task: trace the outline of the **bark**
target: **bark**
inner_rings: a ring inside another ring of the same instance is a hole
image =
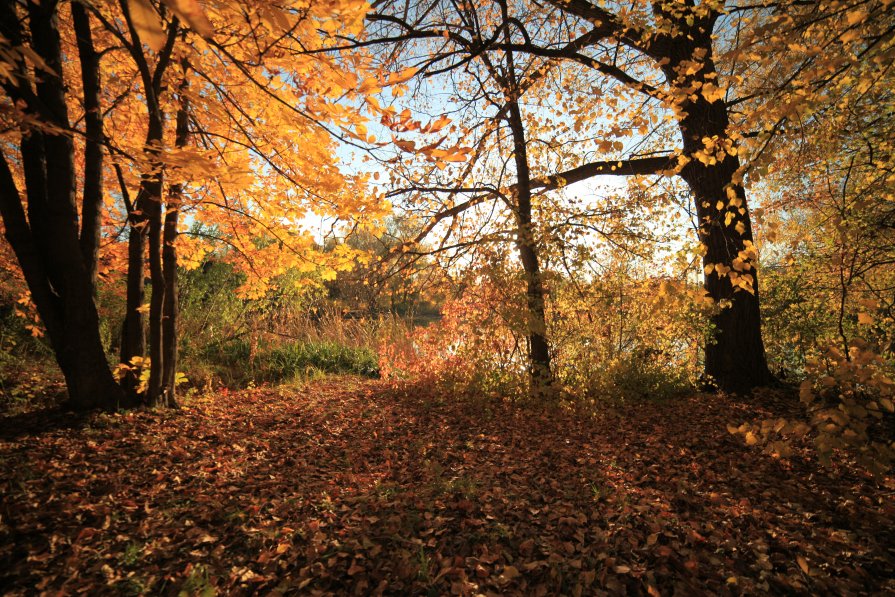
[[[97,263],[101,229],[103,190],[103,128],[100,95],[99,57],[94,47],[90,27],[89,16],[84,6],[78,2],[72,2],[71,9],[81,68],[81,75],[84,98],[86,142],[85,149],[84,183],[82,197],[80,247],[91,285],[95,295],[96,289]]]
[[[503,81],[503,86],[515,95],[508,100],[506,116],[512,136],[517,179],[515,190],[517,228],[517,245],[526,280],[526,294],[529,370],[532,397],[542,398],[550,394],[554,384],[547,333],[544,287],[532,222],[532,184],[528,158],[526,134],[518,99],[520,93],[512,50],[506,53],[506,77]],[[510,41],[508,10],[506,2],[502,1],[501,6],[506,38]]]
[[[162,334],[163,352],[162,391],[164,405],[172,407],[176,406],[176,393],[177,333],[178,295],[176,286],[177,272],[177,259],[175,243],[178,223],[180,185],[175,185],[171,192],[171,197],[165,213],[163,237],[164,246],[163,251],[163,273],[166,290],[163,308]]]
[[[0,169],[0,206],[7,237],[19,262],[67,385],[69,406],[77,410],[118,407],[124,403],[124,395],[112,376],[99,335],[99,319],[93,299],[93,286],[80,248],[74,165],[74,147],[71,137],[35,129],[24,129],[20,148],[28,208],[27,220],[21,198],[5,156]],[[61,47],[56,21],[56,2],[27,5],[31,47],[55,74],[43,73],[33,89],[23,64],[16,65],[15,80],[3,82],[4,91],[30,114],[64,130],[70,127],[65,99],[65,85],[61,77]],[[21,45],[23,38],[16,9],[10,1],[0,4],[0,31],[12,44]]]
[[[163,272],[166,291],[163,307],[162,339],[163,343],[163,368],[162,389],[166,405],[172,407],[176,406],[177,327],[178,311],[177,264],[176,240],[179,212],[182,202],[183,185],[179,183],[172,185],[165,213],[163,236]],[[183,96],[188,82],[184,79],[180,87],[180,105],[176,119],[175,146],[179,148],[185,147],[189,139],[188,116],[188,100]]]
[[[129,248],[127,309],[123,331],[121,357],[122,363],[129,363],[133,357],[145,355],[144,317],[139,309],[143,303],[145,255],[144,251],[148,246],[151,287],[148,333],[150,366],[149,381],[143,401],[160,406],[163,402],[161,393],[164,362],[162,322],[165,299],[165,281],[162,262],[162,212],[163,164],[159,155],[163,147],[164,115],[159,100],[165,71],[170,62],[180,22],[176,18],[172,19],[166,43],[158,55],[153,72],[150,67],[130,14],[128,3],[123,0],[119,3],[132,41],[128,49],[140,72],[148,115],[148,124],[145,148],[151,170],[142,175],[140,191],[131,224],[131,244]]]
[[[146,243],[146,228],[141,212],[143,201],[139,192],[129,218],[128,258],[125,317],[123,321],[119,357],[121,363],[130,364],[133,358],[144,356],[146,344],[145,328],[143,314],[140,309],[145,297],[144,258]],[[122,381],[122,385],[128,393],[135,396],[139,380],[135,373],[129,372]]]
[[[539,258],[532,225],[531,185],[526,145],[525,132],[518,103],[512,100],[508,114],[508,118],[513,137],[515,162],[517,173],[517,183],[516,192],[517,246],[525,274],[526,288],[527,321],[529,357],[529,375],[533,394],[538,396],[548,393],[553,383],[552,369],[547,334],[543,280],[540,268]]]
[[[145,209],[148,221],[148,243],[151,290],[149,317],[149,343],[150,373],[147,392],[147,401],[153,405],[162,406],[162,372],[164,367],[162,345],[162,314],[166,291],[166,287],[162,264],[162,192],[162,175],[160,171],[153,174],[153,178],[146,183],[147,192]]]
[[[738,180],[740,163],[736,155],[717,153],[718,163],[705,164],[694,156],[705,147],[703,139],[728,140],[729,118],[725,102],[719,98],[711,102],[698,93],[695,100],[689,98],[681,105],[678,121],[683,141],[684,155],[692,157],[680,173],[691,189],[699,220],[699,234],[706,251],[702,265],[723,264],[729,266],[754,241],[745,190]],[[704,288],[719,307],[712,317],[714,336],[706,341],[705,373],[718,388],[731,392],[746,392],[756,387],[767,385],[773,380],[767,365],[761,330],[757,262],[746,272],[753,277],[752,292],[735,288],[729,275],[721,277],[716,271],[705,274]],[[684,60],[691,60],[699,51],[705,51],[701,70],[683,79],[682,86],[713,81],[716,73],[712,55],[711,25],[698,23],[684,36],[674,37],[674,43],[661,44],[670,60],[663,68],[668,81],[679,79],[680,75],[676,67]]]

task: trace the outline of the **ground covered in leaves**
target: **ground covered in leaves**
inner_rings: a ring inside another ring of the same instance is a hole
[[[196,399],[180,410],[97,415],[76,422],[61,414],[8,417],[0,435],[0,471],[3,497],[0,524],[0,593],[178,594],[287,593],[318,594],[630,594],[673,595],[781,593],[852,594],[895,592],[895,543],[892,480],[876,483],[854,467],[820,468],[806,452],[785,463],[762,454],[726,432],[726,425],[772,414],[741,399],[706,396],[627,406],[593,417],[562,410],[540,412],[514,405],[450,400],[419,387],[389,388],[383,381],[321,380],[302,390],[257,389]]]

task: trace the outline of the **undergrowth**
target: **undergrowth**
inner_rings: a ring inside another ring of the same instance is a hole
[[[378,355],[369,348],[349,346],[332,341],[297,341],[275,345],[254,345],[246,339],[237,339],[228,342],[211,344],[198,355],[192,356],[185,365],[190,374],[192,385],[201,387],[219,383],[227,387],[244,387],[251,383],[286,383],[298,379],[313,378],[322,374],[351,374],[374,378],[379,376]]]

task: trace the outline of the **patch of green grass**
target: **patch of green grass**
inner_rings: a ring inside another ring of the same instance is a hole
[[[142,556],[143,548],[139,543],[131,542],[126,546],[124,551],[119,558],[120,565],[131,567],[136,565]]]
[[[430,576],[431,574],[431,561],[429,557],[425,552],[424,548],[421,544],[417,557],[418,578],[428,584],[431,580]]]
[[[200,378],[212,376],[218,378],[228,387],[244,387],[252,382],[283,383],[300,386],[307,382],[328,374],[353,374],[368,377],[379,377],[378,355],[371,349],[348,346],[332,341],[299,341],[272,347],[258,347],[253,356],[249,342],[243,339],[237,339],[229,342],[210,345],[202,353],[197,363],[191,362],[188,367],[188,374],[195,369],[206,371]]]
[[[210,575],[206,567],[200,564],[196,564],[190,571],[178,594],[178,597],[189,597],[193,596],[210,597],[216,596],[217,592],[210,580]]]
[[[148,589],[139,578],[126,578],[115,583],[114,588],[118,595],[133,596],[143,595],[148,593]]]
[[[315,370],[325,373],[348,373],[377,378],[379,372],[377,355],[369,349],[348,347],[334,342],[297,342],[276,348],[258,357],[261,369],[260,379],[267,381],[278,381],[291,377],[297,373],[308,372]]]

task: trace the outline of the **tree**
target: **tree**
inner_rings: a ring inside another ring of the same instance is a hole
[[[345,91],[352,99],[363,58],[340,63],[315,52],[336,32],[357,32],[366,5],[335,0],[304,7],[247,1],[221,8],[212,23],[196,1],[111,0],[74,6],[70,16],[59,2],[3,3],[4,64],[13,75],[4,79],[10,117],[25,124],[9,128],[4,146],[4,228],[18,258],[69,385],[73,407],[112,407],[137,401],[137,373],[125,379],[126,394],[114,381],[104,354],[93,297],[103,222],[109,237],[107,252],[116,252],[123,214],[128,233],[127,311],[120,356],[126,368],[146,357],[150,370],[144,400],[151,404],[172,404],[176,362],[176,296],[177,246],[187,247],[185,265],[199,263],[202,249],[178,238],[178,214],[187,212],[212,226],[222,223],[233,235],[231,257],[254,275],[247,277],[247,293],[258,293],[279,273],[297,265],[310,274],[351,266],[352,251],[316,252],[311,234],[296,225],[310,210],[338,219],[373,220],[383,212],[378,196],[362,192],[366,179],[340,175],[331,136],[363,125],[359,111],[336,103]],[[80,49],[82,90],[71,79],[71,65],[62,60],[68,43]],[[82,138],[85,155],[83,205],[79,212],[75,202]],[[144,268],[148,260],[152,291],[148,321],[143,318]],[[105,179],[115,172],[117,195],[103,193]],[[73,125],[68,113],[84,109],[83,130]],[[260,45],[239,46],[232,41],[252,36]],[[258,193],[254,185],[268,184],[269,197]],[[176,119],[173,144],[166,121]],[[144,340],[148,322],[149,354]]]
[[[63,56],[58,24],[58,1],[17,3],[10,0],[0,4],[0,29],[3,36],[3,61],[10,74],[2,81],[8,104],[7,118],[20,123],[4,140],[0,174],[0,206],[6,237],[14,251],[66,381],[69,392],[69,404],[76,409],[111,408],[126,404],[126,398],[111,374],[99,336],[97,311],[93,300],[100,203],[102,198],[100,177],[102,152],[98,150],[98,113],[88,116],[88,147],[81,220],[78,213],[74,147],[66,95],[67,83],[63,75]],[[84,84],[84,105],[95,108],[98,83],[96,58],[88,35],[89,19],[80,6],[74,9]]]
[[[761,336],[756,254],[738,152],[738,136],[730,129],[729,108],[714,60],[715,28],[724,8],[713,3],[655,3],[629,11],[625,17],[599,5],[583,0],[558,0],[549,2],[562,13],[576,17],[584,32],[570,49],[559,49],[528,42],[513,45],[517,49],[582,65],[610,77],[649,100],[658,101],[675,116],[683,146],[677,151],[663,151],[665,157],[648,161],[641,158],[613,160],[582,166],[594,173],[619,175],[675,173],[685,180],[692,192],[704,250],[705,290],[719,307],[712,319],[716,334],[706,343],[705,372],[722,390],[744,391],[771,381]],[[613,40],[635,56],[628,59],[632,72],[628,72],[602,43]],[[664,89],[633,76],[642,69],[657,68],[664,76]],[[637,54],[653,63],[645,66]],[[580,52],[587,47],[595,51],[590,54]]]
[[[397,116],[386,114],[382,120],[400,132],[417,131],[443,135],[434,143],[399,140],[395,143],[403,152],[420,156],[425,161],[416,171],[399,156],[391,160],[394,181],[391,196],[410,195],[408,212],[423,220],[417,243],[441,227],[445,233],[425,254],[449,251],[455,261],[460,251],[513,239],[524,274],[529,381],[535,395],[549,390],[553,380],[546,316],[546,291],[540,254],[544,247],[546,227],[535,220],[542,194],[599,173],[580,168],[562,170],[567,160],[553,148],[561,146],[560,133],[550,134],[550,118],[562,118],[543,93],[562,76],[548,59],[530,54],[521,61],[511,39],[526,35],[517,19],[510,17],[510,5],[501,1],[459,5],[435,0],[421,5],[402,2],[384,3],[367,18],[379,28],[371,28],[368,37],[350,47],[380,45],[387,47],[386,53],[424,79],[442,78],[455,95],[450,111],[463,114],[463,119],[443,134],[448,121],[434,127],[412,121],[409,109]],[[510,213],[511,223],[497,217],[489,224],[488,206],[496,203]],[[580,225],[589,214],[567,211],[569,223]],[[464,232],[460,217],[485,209],[472,218]],[[466,148],[440,148],[448,137]],[[450,162],[466,162],[457,170],[447,168]],[[665,164],[667,160],[661,159],[647,162]],[[532,130],[539,131],[533,139],[528,137]]]
[[[145,398],[152,403],[172,402],[175,352],[173,322],[176,315],[176,239],[178,214],[184,212],[226,236],[199,240],[225,241],[232,250],[227,253],[247,274],[243,290],[248,298],[263,295],[272,282],[291,269],[305,273],[304,282],[334,276],[334,270],[351,267],[353,252],[347,248],[322,253],[302,221],[311,211],[319,216],[366,225],[384,213],[377,195],[364,192],[365,178],[344,175],[339,169],[332,138],[340,130],[363,129],[363,118],[357,109],[347,109],[339,101],[365,98],[353,88],[365,70],[362,58],[339,62],[320,52],[336,32],[356,32],[363,17],[363,3],[335,0],[306,7],[251,1],[230,5],[211,24],[198,7],[191,12],[168,3],[118,2],[126,27],[119,31],[116,19],[106,17],[103,22],[129,54],[141,82],[148,121],[142,152],[144,159],[133,164],[140,175],[140,190],[130,212],[132,249],[128,280],[139,278],[145,264],[140,237],[146,236],[152,292],[149,307],[149,375]],[[136,280],[129,286],[127,330],[143,330],[142,293]],[[145,356],[137,334],[133,347],[122,341],[122,363]],[[165,125],[175,111],[178,115],[173,148]],[[246,45],[237,42],[250,36],[258,43]],[[190,25],[190,32],[178,26],[181,19]],[[174,174],[184,182],[165,183]],[[137,155],[137,147],[122,153]]]

